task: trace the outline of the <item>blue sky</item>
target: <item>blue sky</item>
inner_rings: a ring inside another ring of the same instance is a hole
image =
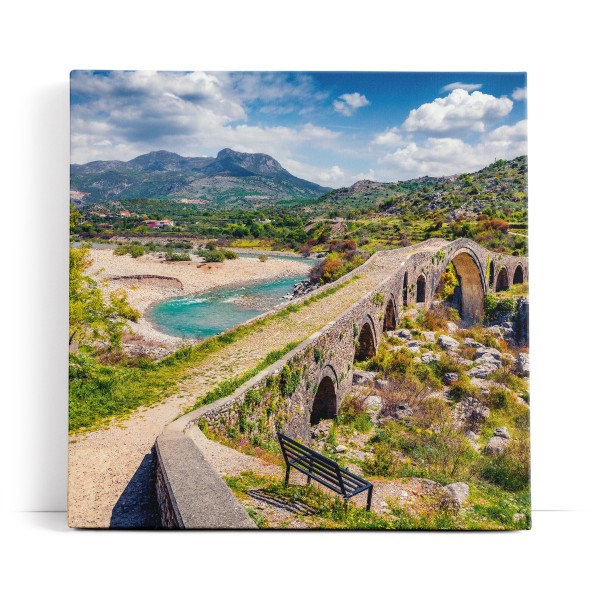
[[[526,81],[525,73],[311,72],[222,72],[74,71],[71,75],[71,151],[73,163],[115,159],[128,160],[151,150],[168,150],[186,156],[213,156],[225,146],[244,152],[264,152],[274,157],[293,174],[330,187],[349,185],[362,178],[393,182],[425,175],[438,176],[476,170],[498,158],[510,159],[527,152]]]

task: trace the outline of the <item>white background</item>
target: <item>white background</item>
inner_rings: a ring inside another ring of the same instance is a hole
[[[467,1],[410,3],[333,1],[275,2],[264,1],[215,3],[105,0],[94,4],[79,2],[13,2],[3,9],[1,44],[2,192],[2,365],[3,447],[2,510],[10,539],[2,586],[17,585],[16,598],[59,590],[62,597],[153,597],[176,594],[263,597],[285,594],[291,597],[374,597],[379,594],[486,598],[543,596],[590,598],[592,557],[598,518],[598,362],[599,312],[596,307],[600,232],[598,181],[598,94],[596,22],[586,2],[532,4],[510,0],[495,4]],[[532,387],[533,531],[517,533],[330,533],[118,532],[68,531],[63,512],[66,505],[67,391],[67,270],[69,146],[68,83],[70,69],[527,71],[529,85]]]

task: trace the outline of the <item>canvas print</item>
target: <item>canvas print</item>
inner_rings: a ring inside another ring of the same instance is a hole
[[[69,334],[69,526],[77,528],[158,529],[240,529],[509,530],[530,528],[527,146],[526,73],[499,72],[201,72],[72,71],[71,112]]]

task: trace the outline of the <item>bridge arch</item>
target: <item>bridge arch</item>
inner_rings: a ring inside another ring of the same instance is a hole
[[[333,368],[329,364],[322,370],[322,376],[316,391],[312,404],[310,416],[310,425],[316,425],[320,420],[333,418],[337,416],[338,400],[338,378]]]
[[[397,314],[395,301],[393,296],[391,296],[386,306],[384,317],[383,327],[383,331],[392,331],[396,329],[397,319]]]
[[[363,361],[375,355],[377,347],[376,328],[373,320],[370,315],[367,314],[358,330],[358,336],[355,341],[355,349],[354,360]]]
[[[424,303],[426,300],[426,278],[424,273],[421,273],[417,279],[416,292],[416,303]]]
[[[440,274],[440,278],[449,264],[453,265],[459,282],[454,291],[453,298],[462,320],[469,325],[481,321],[483,316],[485,288],[485,274],[479,258],[468,248],[464,247],[459,249],[448,257]],[[490,279],[494,267],[490,266]]]
[[[508,273],[507,268],[503,266],[498,273],[495,287],[495,291],[500,291],[507,290],[509,287]]]
[[[515,269],[515,271],[513,275],[513,280],[512,285],[521,284],[525,281],[524,280],[523,267],[519,264]]]

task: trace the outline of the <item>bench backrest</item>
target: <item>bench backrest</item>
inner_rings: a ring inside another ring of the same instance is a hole
[[[334,461],[324,456],[279,432],[277,434],[286,463],[304,464],[308,463],[317,475],[326,479],[331,483],[335,482],[343,492],[346,490],[339,465]]]

